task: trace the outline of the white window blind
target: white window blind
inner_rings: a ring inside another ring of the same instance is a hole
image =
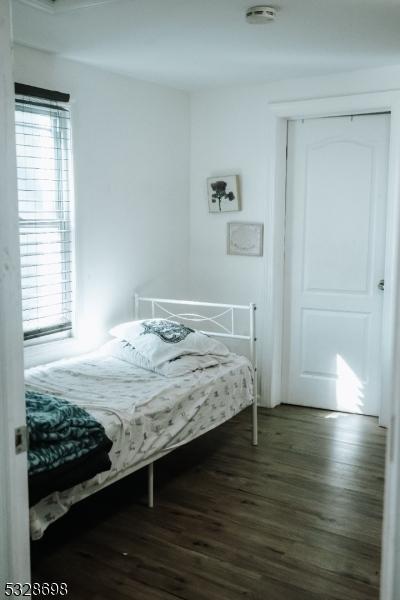
[[[39,90],[38,95],[26,95],[26,91],[38,89],[19,86],[23,93],[18,93],[18,84],[16,84],[16,138],[21,267],[23,323],[25,340],[72,330],[72,237],[71,204],[72,196],[70,192],[71,179],[70,166],[71,143],[70,116],[68,106],[52,98],[59,93],[49,92],[47,98],[45,90]]]

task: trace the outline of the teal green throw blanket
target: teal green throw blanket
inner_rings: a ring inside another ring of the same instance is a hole
[[[27,390],[26,397],[27,422],[29,433],[29,449],[28,453],[29,471],[30,476],[57,468],[70,462],[80,459],[97,448],[106,446],[109,452],[112,444],[106,435],[103,426],[99,423],[85,410],[63,399],[47,394]]]

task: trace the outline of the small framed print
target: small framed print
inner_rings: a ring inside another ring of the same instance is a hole
[[[239,178],[236,174],[231,176],[225,176],[209,178],[207,180],[208,200],[210,213],[217,213],[239,211],[240,209],[239,184]]]
[[[228,255],[263,256],[263,224],[259,223],[246,223],[230,222],[228,225],[227,237],[228,245]]]

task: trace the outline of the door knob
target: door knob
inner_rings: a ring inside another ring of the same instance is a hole
[[[378,289],[382,291],[384,291],[384,285],[385,283],[384,279],[381,279],[378,284]]]

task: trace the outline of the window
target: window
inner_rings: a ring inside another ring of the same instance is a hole
[[[70,165],[71,137],[69,108],[64,102],[69,99],[67,95],[16,84],[16,138],[18,193],[23,322],[24,336],[26,340],[57,334],[62,337],[70,335],[72,324],[72,265],[71,178]]]

